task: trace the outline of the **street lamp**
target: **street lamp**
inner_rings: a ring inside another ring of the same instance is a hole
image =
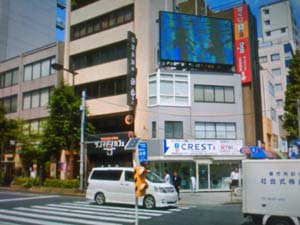
[[[81,112],[82,110],[81,119],[81,128],[80,155],[80,191],[83,192],[84,188],[84,137],[85,119],[86,108],[85,104],[86,94],[84,89],[82,92],[82,102],[80,108]],[[72,70],[67,69],[63,67],[63,65],[56,63],[52,64],[51,63],[51,67],[56,70],[58,71],[63,70],[68,72],[72,74],[73,76],[72,85],[74,89],[74,78],[78,73]]]
[[[58,63],[54,63],[52,64],[51,65],[51,66],[54,70],[59,71],[63,70],[68,72],[72,74],[72,85],[74,89],[74,79],[75,75],[79,74],[78,73],[74,71],[63,67],[64,66]]]

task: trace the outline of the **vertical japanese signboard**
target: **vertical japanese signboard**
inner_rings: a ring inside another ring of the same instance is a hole
[[[136,66],[136,53],[137,39],[134,33],[130,31],[128,31],[127,44],[127,92],[127,104],[133,107],[136,103],[136,75],[137,71]]]
[[[242,85],[243,84],[250,83],[252,79],[251,69],[251,65],[250,61],[251,59],[250,54],[249,32],[248,13],[248,9],[246,4],[245,4],[233,9],[235,41],[235,55],[236,59],[235,60],[236,72],[241,74]]]

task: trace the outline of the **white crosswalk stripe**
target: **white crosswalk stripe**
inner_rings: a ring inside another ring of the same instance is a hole
[[[40,205],[36,205],[28,207],[17,207],[9,210],[7,209],[0,209],[0,224],[7,225],[73,225],[77,224],[92,225],[123,225],[134,224],[135,220],[135,209],[132,207],[113,206],[109,205],[99,206],[88,201],[78,201],[71,203],[64,202],[66,203]],[[179,206],[178,208],[164,209],[158,209],[152,210],[139,208],[139,220],[145,220],[160,216],[168,215],[173,213],[191,208],[188,206]]]

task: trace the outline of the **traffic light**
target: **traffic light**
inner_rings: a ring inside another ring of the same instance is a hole
[[[134,168],[134,173],[135,191],[135,195],[137,198],[140,197],[145,196],[146,192],[147,187],[148,189],[148,183],[147,185],[146,179],[147,169],[144,167],[138,166]]]

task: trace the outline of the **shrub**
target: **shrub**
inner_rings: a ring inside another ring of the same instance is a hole
[[[79,188],[80,183],[78,179],[67,180],[53,179],[46,179],[45,183],[44,184],[45,187],[49,187],[64,188],[72,188],[76,189]]]
[[[39,177],[35,178],[27,177],[16,177],[15,179],[14,177],[13,184],[25,187],[25,188],[29,188],[33,186],[40,186],[42,183],[40,178]]]

